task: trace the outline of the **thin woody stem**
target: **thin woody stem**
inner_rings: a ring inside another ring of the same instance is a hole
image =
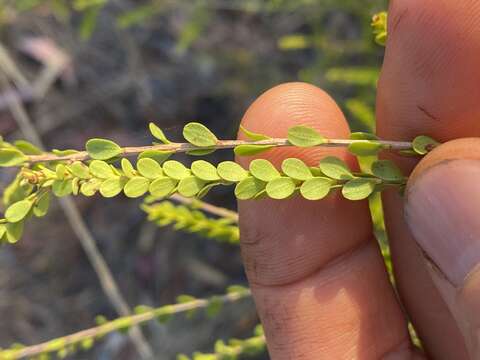
[[[190,151],[205,149],[188,143],[172,143],[167,144],[147,146],[131,147],[123,147],[120,156],[127,157],[137,155],[145,151],[153,150],[167,152],[178,153],[182,153]],[[264,145],[278,147],[294,146],[286,139],[278,138],[256,141],[234,140],[219,140],[213,149],[230,149],[240,145]],[[74,154],[62,156],[58,156],[54,154],[48,153],[40,155],[32,155],[27,157],[29,163],[34,163],[56,161],[84,161],[91,158],[86,150]],[[347,147],[354,143],[362,143],[369,142],[365,140],[332,139],[327,139],[317,147]],[[396,151],[410,150],[412,147],[412,142],[403,142],[379,140],[376,142],[386,149]]]
[[[8,350],[0,351],[0,360],[7,359],[20,359],[48,352],[55,352],[74,344],[78,344],[87,339],[93,339],[115,331],[121,330],[125,325],[124,319],[128,319],[129,326],[139,325],[155,318],[159,316],[158,311],[160,309],[153,309],[142,314],[128,316],[117,319],[99,326],[84,330],[78,332],[64,337],[16,350]],[[211,302],[207,299],[196,299],[189,302],[181,304],[171,305],[168,315],[176,314],[207,307]],[[218,301],[225,303],[229,303],[237,301],[250,296],[250,291],[245,291],[223,295],[218,297]]]

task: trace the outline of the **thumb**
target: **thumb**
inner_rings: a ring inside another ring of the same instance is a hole
[[[440,146],[423,159],[414,171],[408,183],[405,207],[405,214],[408,225],[424,256],[430,274],[453,315],[464,337],[466,345],[470,352],[471,358],[479,359],[480,353],[479,340],[480,332],[480,138],[455,140]]]

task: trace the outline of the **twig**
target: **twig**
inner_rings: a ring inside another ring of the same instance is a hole
[[[216,206],[206,202],[191,198],[187,198],[182,196],[178,194],[174,194],[169,198],[183,204],[198,208],[204,211],[223,218],[227,218],[231,220],[237,224],[239,219],[238,213],[228,209]]]
[[[82,246],[88,258],[98,277],[102,287],[109,300],[120,315],[125,316],[129,315],[131,312],[127,303],[122,296],[111,272],[105,260],[99,251],[94,239],[92,235],[81,216],[80,212],[71,198],[61,198],[60,203],[73,230],[79,239]],[[23,105],[17,97],[13,101],[9,103],[9,108],[11,112],[25,136],[32,142],[41,148],[44,148],[42,141],[31,121]],[[141,332],[138,327],[133,327],[129,333],[132,340],[143,359],[153,359],[153,351]],[[2,75],[1,80],[9,92],[14,93],[4,75]],[[1,56],[8,56],[8,53],[2,53]]]
[[[173,143],[169,144],[155,145],[149,146],[127,147],[122,148],[122,152],[118,155],[126,157],[137,155],[145,151],[153,150],[165,152],[180,153],[202,149],[189,143]],[[240,145],[262,145],[280,147],[292,146],[287,139],[276,138],[258,141],[232,140],[219,140],[214,147],[216,149],[230,149]],[[62,156],[58,156],[50,153],[39,155],[28,156],[28,162],[33,163],[57,161],[84,161],[91,158],[87,151],[80,151],[74,154]],[[399,151],[412,149],[412,142],[403,142],[380,140],[377,142],[385,149]],[[363,140],[335,139],[326,139],[324,143],[316,146],[321,147],[347,147],[354,143],[363,143],[367,141]]]
[[[124,328],[127,323],[130,326],[136,326],[149,321],[161,315],[172,315],[208,307],[212,302],[208,299],[196,299],[185,303],[165,306],[147,311],[142,314],[127,316],[115,320],[99,326],[88,329],[60,338],[24,348],[19,350],[14,350],[14,356],[10,359],[19,359],[33,356],[47,352],[51,352],[60,350],[66,348],[70,345],[77,344],[87,339],[93,339]],[[216,297],[215,300],[224,303],[229,303],[237,301],[250,296],[251,292],[247,290],[240,292],[236,292]],[[168,312],[163,310],[168,308]]]

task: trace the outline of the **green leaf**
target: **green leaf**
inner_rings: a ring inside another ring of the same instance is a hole
[[[5,213],[5,217],[7,221],[11,223],[15,223],[20,221],[24,219],[28,214],[32,208],[33,204],[33,201],[29,200],[23,200],[13,204],[8,207]]]
[[[249,169],[251,174],[256,178],[264,182],[268,182],[272,180],[281,176],[278,170],[268,160],[262,159],[254,159],[250,164]]]
[[[210,148],[206,148],[191,150],[186,152],[186,154],[194,156],[203,156],[211,154],[215,152],[216,150],[215,146]]]
[[[6,225],[4,224],[0,224],[0,244],[4,241],[4,237],[6,234]]]
[[[79,152],[79,151],[72,149],[68,149],[62,150],[54,149],[53,148],[52,153],[60,157],[65,156],[73,155],[74,154],[78,154]]]
[[[291,196],[294,192],[296,187],[294,182],[291,178],[287,177],[281,177],[274,179],[267,183],[266,188],[266,192],[270,198],[281,200],[279,199],[285,199]]]
[[[232,161],[224,161],[219,164],[217,168],[218,175],[224,180],[231,182],[238,182],[244,180],[248,176],[248,172],[243,167],[236,163]]]
[[[430,137],[421,135],[423,136],[419,136],[414,139],[412,145],[413,149],[416,153],[420,155],[424,155],[426,154],[434,148],[439,145],[440,145],[440,143]]]
[[[182,195],[186,197],[192,197],[199,193],[200,190],[204,187],[206,183],[204,181],[193,176],[189,176],[189,177],[184,178],[179,182],[178,187],[178,192]]]
[[[92,159],[101,160],[107,160],[119,155],[123,152],[122,148],[114,142],[110,140],[104,139],[92,139],[86,142],[86,150]]]
[[[153,136],[154,137],[159,140],[163,143],[165,144],[169,144],[171,143],[166,137],[163,131],[155,124],[151,122],[149,125],[149,129],[151,133]]]
[[[238,183],[235,188],[235,194],[238,199],[243,200],[253,199],[258,193],[265,189],[266,183],[257,179],[253,177],[248,177]]]
[[[80,186],[80,193],[88,197],[95,195],[95,194],[99,189],[103,181],[104,180],[94,178],[84,183]]]
[[[183,130],[183,135],[186,140],[191,144],[195,146],[202,147],[211,147],[216,145],[218,140],[216,136],[206,127],[199,123],[193,122],[186,125]]]
[[[220,182],[214,182],[209,184],[208,184],[201,189],[196,196],[199,200],[200,199],[206,196],[211,189],[220,184],[222,183]]]
[[[208,307],[207,305],[206,312],[207,316],[212,317],[214,317],[218,315],[221,310],[223,306],[223,302],[220,296],[214,296],[209,299]]]
[[[127,197],[131,198],[135,198],[143,196],[148,190],[149,189],[150,181],[147,179],[143,177],[134,177],[129,180],[126,184],[124,188],[124,192]]]
[[[305,181],[300,188],[300,192],[303,197],[308,200],[320,200],[326,197],[329,193],[331,189],[335,182],[328,178],[324,177],[315,177]]]
[[[58,179],[61,180],[65,179],[65,178],[68,174],[66,166],[63,164],[58,164],[55,169],[55,172]]]
[[[291,127],[288,131],[288,141],[293,145],[300,147],[311,147],[319,145],[325,143],[326,139],[315,130],[315,129],[308,127],[300,125],[301,126],[297,126]]]
[[[6,237],[8,242],[12,244],[16,243],[22,237],[24,228],[24,224],[23,220],[15,223],[9,223],[5,225],[6,229]]]
[[[357,178],[347,182],[342,189],[342,194],[346,199],[355,201],[358,200],[362,200],[367,198],[374,192],[376,183],[371,179],[361,178]]]
[[[146,158],[150,158],[156,161],[160,164],[162,164],[174,153],[170,151],[151,150],[147,150],[139,154],[138,159]]]
[[[182,180],[182,179],[190,176],[192,172],[181,163],[177,161],[171,160],[164,162],[163,168],[164,172],[167,176],[177,180]]]
[[[77,161],[72,164],[68,166],[68,168],[73,175],[81,179],[88,179],[91,177],[89,169],[89,167],[79,161]]]
[[[194,175],[198,178],[205,181],[215,181],[220,180],[220,178],[217,172],[217,169],[211,164],[206,161],[202,160],[197,160],[199,161],[194,161],[191,166],[191,170]]]
[[[125,176],[129,178],[135,177],[137,174],[132,164],[128,159],[124,158],[123,158],[121,162],[121,164],[122,170]]]
[[[72,194],[73,189],[72,186],[72,180],[66,179],[64,180],[55,180],[52,185],[52,190],[54,194],[58,197],[63,197]]]
[[[348,147],[348,151],[353,154],[357,156],[370,156],[377,155],[379,152],[383,147],[378,141],[372,140],[364,140],[360,141],[351,143]]]
[[[330,156],[321,160],[319,166],[322,173],[331,178],[338,180],[349,180],[354,177],[347,165],[344,161],[336,157]]]
[[[177,185],[178,181],[168,177],[163,177],[155,180],[150,184],[149,189],[150,192],[153,196],[158,197],[165,197],[170,195],[175,189]]]
[[[261,134],[252,132],[248,130],[241,125],[240,126],[240,130],[249,140],[256,141],[267,140],[272,139],[271,137]]]
[[[269,150],[275,147],[274,145],[239,145],[234,148],[234,151],[235,155],[240,156],[250,156],[257,155],[264,152]]]
[[[165,305],[155,311],[155,314],[159,323],[163,324],[169,321],[172,317],[175,312],[175,310],[174,306],[170,305]]]
[[[43,153],[41,149],[29,142],[24,140],[18,140],[14,142],[15,147],[22,152],[27,155],[39,155]]]
[[[102,196],[106,198],[111,198],[117,196],[123,189],[126,184],[127,180],[125,178],[119,177],[115,177],[117,178],[111,178],[106,180],[102,182],[99,189]]]
[[[33,210],[34,215],[38,217],[42,217],[46,215],[50,206],[50,201],[51,197],[49,192],[45,192],[38,198],[34,205]]]
[[[379,139],[375,134],[364,132],[354,132],[350,134],[350,139],[353,140],[379,140]]]
[[[16,166],[20,165],[28,160],[28,158],[21,152],[15,149],[11,149],[9,148],[7,149],[0,149],[0,167],[9,167]]]
[[[401,171],[392,161],[386,160],[378,160],[373,163],[372,168],[372,174],[383,180],[390,181],[403,181],[405,178]]]
[[[101,179],[106,179],[111,178],[116,176],[111,166],[107,163],[103,161],[98,160],[94,160],[90,163],[89,167],[90,173],[94,176]]]
[[[137,168],[140,174],[145,177],[149,179],[155,179],[159,177],[163,176],[163,171],[159,163],[154,160],[150,158],[143,158],[138,160],[137,164]]]
[[[284,174],[296,180],[304,181],[313,177],[312,173],[310,169],[302,160],[295,158],[285,159],[282,163],[282,170]]]

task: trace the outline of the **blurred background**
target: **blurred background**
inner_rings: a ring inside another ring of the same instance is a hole
[[[372,14],[387,8],[386,0],[12,0],[0,0],[0,134],[9,141],[39,135],[48,149],[82,149],[87,139],[94,137],[110,138],[123,145],[149,144],[152,140],[147,129],[149,121],[155,122],[173,139],[179,140],[183,124],[192,121],[204,123],[222,139],[234,138],[242,115],[252,101],[270,87],[286,81],[306,81],[326,89],[342,107],[354,131],[374,131],[374,92],[384,49],[374,44],[370,25]],[[21,243],[0,248],[0,347],[8,347],[13,343],[34,344],[95,325],[94,318],[100,314],[112,319],[119,315],[105,294],[77,236],[59,205],[55,203],[47,218],[31,222]],[[128,305],[144,304],[156,307],[174,302],[179,293],[200,297],[223,293],[230,284],[246,284],[238,247],[218,243],[149,223],[138,206],[140,202],[119,197],[111,200],[79,197],[75,202]],[[191,319],[178,316],[164,326],[152,321],[141,329],[158,359],[175,359],[176,353],[213,350],[214,340],[249,337],[258,321],[252,301],[248,300],[225,307],[215,319],[208,319],[200,313]],[[135,347],[126,335],[116,333],[108,336],[91,350],[73,355],[70,359],[140,359]],[[230,188],[219,188],[209,194],[207,201],[235,210],[236,205]],[[14,174],[3,169],[0,173],[0,193]],[[233,158],[230,151],[216,153],[211,159],[216,162]],[[33,129],[25,123],[25,116],[33,125]],[[267,353],[258,359],[269,359]]]

